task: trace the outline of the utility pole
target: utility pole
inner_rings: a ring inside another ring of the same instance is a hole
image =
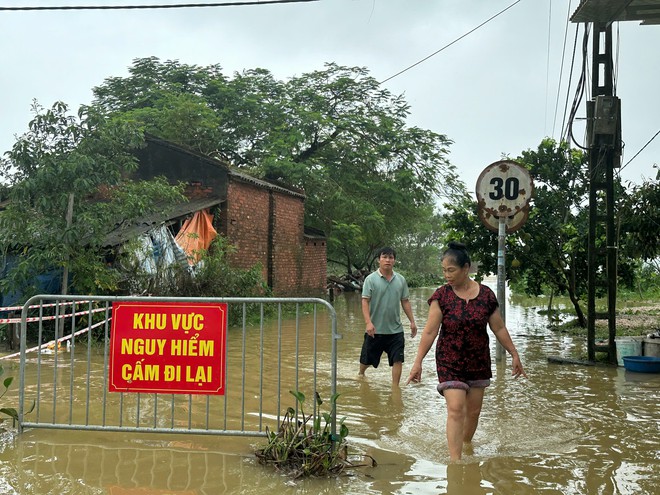
[[[581,0],[576,10],[571,17],[571,22],[585,23],[585,30],[591,22],[593,26],[593,55],[592,100],[587,102],[587,146],[589,150],[589,229],[588,252],[588,359],[594,361],[596,352],[607,352],[609,361],[614,364],[616,360],[615,338],[616,334],[616,308],[618,247],[614,221],[614,169],[620,167],[621,153],[621,120],[620,101],[616,96],[614,81],[612,39],[612,23],[623,21],[638,21],[643,25],[660,25],[660,11],[656,2],[621,0]],[[607,308],[609,340],[607,346],[596,346],[595,341],[595,321],[596,275],[602,268],[607,275]],[[604,246],[597,245],[597,238],[602,238],[604,227],[606,242]]]
[[[589,221],[588,246],[588,359],[594,361],[596,352],[607,352],[609,363],[616,363],[616,351],[615,346],[616,324],[617,265],[618,249],[614,218],[614,168],[620,167],[621,142],[620,101],[615,94],[613,70],[612,35],[612,23],[593,22],[593,52],[592,98],[587,105],[589,163]],[[608,346],[600,346],[595,344],[596,296],[597,274],[600,270],[606,273],[608,336]],[[599,245],[598,240],[605,230],[606,246]]]

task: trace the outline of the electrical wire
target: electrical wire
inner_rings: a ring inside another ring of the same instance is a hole
[[[159,9],[201,8],[206,7],[252,6],[274,4],[299,3],[306,2],[316,2],[320,0],[251,0],[242,0],[244,1],[226,2],[200,3],[162,4],[142,5],[102,5],[94,6],[90,5],[80,6],[26,6],[0,7],[0,11],[60,11],[83,10],[136,10]]]
[[[575,118],[581,102],[587,90],[586,86],[587,72],[587,59],[589,32],[589,24],[585,24],[585,30],[583,38],[582,53],[583,58],[581,72],[573,102],[567,126],[567,133],[569,138],[573,141],[575,145],[584,150],[588,150],[588,148],[581,145],[575,138],[573,132],[573,126]]]
[[[615,58],[612,63],[613,69],[613,95],[617,94],[618,73],[619,67],[620,41],[620,22],[616,22],[616,28],[617,26],[616,32],[617,36],[616,41]]]
[[[561,84],[563,77],[563,73],[566,51],[567,38],[568,30],[570,22],[571,0],[568,4],[567,17],[565,27],[560,68],[559,81],[557,89],[557,94],[556,98],[552,129],[552,135],[554,138],[555,132],[555,128],[557,120],[557,116],[561,91]],[[570,81],[571,75],[569,75],[569,84],[566,88],[570,87]]]
[[[379,84],[383,84],[417,66],[453,45],[477,30],[497,17],[521,2],[523,0],[517,0],[510,5],[477,26],[449,43],[438,50],[389,77],[379,82]]]
[[[659,134],[660,136],[660,130],[658,130],[653,137],[650,138],[647,142],[631,159],[627,161],[625,165],[624,165],[619,169],[619,173],[620,172],[632,162]]]
[[[547,130],[545,126],[547,125],[548,109],[549,84],[550,72],[550,54],[551,52],[550,47],[551,43],[552,9],[552,0],[549,0],[548,26],[547,41],[546,66],[546,75],[545,98],[544,128],[544,135],[548,136],[547,135]]]
[[[564,111],[562,119],[562,128],[560,134],[560,141],[565,141],[570,143],[568,137],[568,131],[567,127],[566,127],[569,123],[567,119],[567,115],[569,99],[571,84],[573,76],[575,62],[577,50],[577,44],[579,32],[579,24],[576,24],[575,29],[575,34],[572,57],[569,75],[569,81],[567,87],[565,104],[564,105]]]

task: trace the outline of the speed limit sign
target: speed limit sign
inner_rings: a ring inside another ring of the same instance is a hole
[[[477,181],[476,191],[479,208],[496,217],[512,217],[527,207],[532,196],[533,188],[532,179],[527,169],[512,160],[502,160],[491,164],[483,170]]]

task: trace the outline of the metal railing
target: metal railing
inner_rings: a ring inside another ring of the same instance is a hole
[[[335,397],[337,376],[337,325],[335,310],[327,301],[315,298],[175,298],[37,295],[26,302],[21,312],[19,410],[19,429],[32,428],[249,436],[265,436],[267,426],[273,432],[280,423],[282,409],[298,405],[289,390],[302,391],[313,398],[306,407],[316,414],[318,405],[314,397]],[[109,369],[113,303],[226,303],[230,320],[238,323],[228,326],[224,359],[225,395],[119,392],[109,392]],[[331,433],[336,436],[336,406],[331,402],[327,411],[331,416]],[[27,349],[28,338],[37,342],[35,346]]]

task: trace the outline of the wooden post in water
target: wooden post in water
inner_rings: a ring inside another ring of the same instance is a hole
[[[65,261],[63,269],[61,292],[62,295],[66,295],[68,292],[68,264],[69,258],[68,254],[65,254]],[[72,224],[73,211],[74,203],[74,196],[71,192],[68,199],[68,206],[66,216],[66,226],[68,230]]]
[[[64,295],[68,294],[69,262],[68,247],[65,247],[66,250],[65,255],[65,261],[63,269],[62,279],[61,294]],[[73,214],[74,202],[74,194],[70,192],[68,200],[68,206],[66,216],[66,226],[68,230],[71,227]],[[58,317],[55,321],[55,338],[56,342],[63,335],[65,323],[64,319],[60,324],[59,311],[59,306],[58,304],[56,311]],[[65,306],[63,311],[66,312]]]

